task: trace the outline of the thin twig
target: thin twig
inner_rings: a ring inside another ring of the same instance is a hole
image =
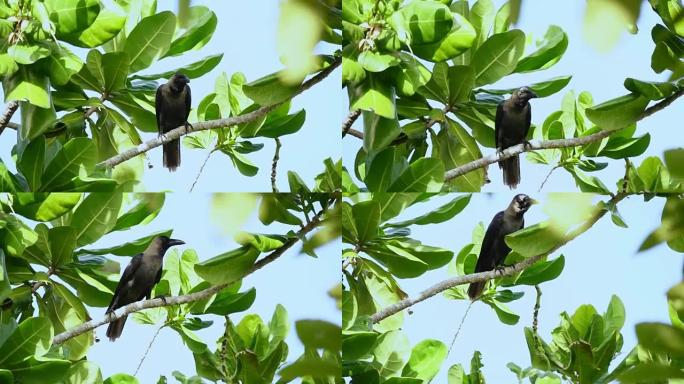
[[[535,285],[536,294],[536,298],[535,305],[533,311],[533,319],[532,328],[534,333],[537,334],[538,328],[538,315],[540,308],[540,302],[542,294],[542,292],[539,286],[540,285]]]
[[[360,131],[351,128],[346,132],[351,136],[356,137],[360,139],[362,139],[364,138],[364,134]]]
[[[133,375],[135,377],[138,373],[151,348],[153,344],[160,332],[164,325],[163,325],[159,327],[158,328],[148,346],[138,365]]]
[[[474,302],[475,301],[470,301],[462,318],[458,326],[456,333],[455,333],[450,345],[447,353],[447,357],[449,356],[450,352],[452,349],[464,323],[468,313]]]
[[[342,138],[344,138],[347,134],[351,128],[351,127],[361,114],[361,110],[357,109],[357,110],[350,111],[350,112],[343,122],[342,125]]]
[[[109,169],[118,165],[152,149],[179,138],[184,135],[200,131],[220,128],[229,127],[253,121],[262,117],[270,112],[323,80],[340,65],[341,59],[336,57],[334,61],[327,67],[311,78],[303,83],[288,99],[274,104],[262,107],[252,112],[237,116],[227,118],[194,123],[191,127],[180,126],[160,136],[114,156],[97,164],[97,166]]]
[[[540,193],[546,183],[549,179],[552,173],[557,169],[561,167],[561,165],[559,164],[557,164],[550,170],[545,178],[541,184],[538,190]]]
[[[510,276],[521,271],[554,252],[569,242],[588,230],[602,217],[607,213],[606,209],[597,207],[595,214],[580,226],[568,234],[556,245],[546,252],[532,257],[527,258],[516,264],[501,269],[469,274],[448,279],[436,284],[420,293],[417,298],[407,298],[391,305],[377,312],[370,317],[371,323],[376,323],[386,318],[455,286],[491,280],[498,277]],[[618,193],[608,201],[606,205],[616,204],[629,195]]]
[[[208,153],[203,163],[200,168],[196,177],[192,184],[190,189],[189,192],[192,192],[202,173],[210,157],[216,150],[216,148],[214,148]]]
[[[629,180],[629,172],[631,168],[632,165],[629,159],[630,158],[625,158],[625,174],[623,180],[621,191],[622,193],[626,193],[628,188]]]
[[[604,130],[587,136],[564,139],[541,141],[534,140],[530,142],[530,145],[520,144],[508,148],[501,152],[496,152],[492,155],[475,160],[450,170],[445,173],[445,181],[451,180],[457,177],[473,171],[526,152],[534,150],[574,147],[589,144],[601,140],[614,134],[625,128],[613,130]],[[684,94],[684,88],[648,108],[644,110],[637,119],[637,122],[667,107]]]
[[[89,117],[101,107],[98,106],[91,106],[85,113],[84,117],[87,118]],[[103,103],[107,100],[109,96],[108,92],[104,92],[100,95],[102,96],[99,99],[100,102]]]
[[[277,173],[277,166],[279,159],[279,154],[281,147],[281,141],[277,137],[274,139],[276,144],[274,154],[274,156],[272,161],[271,180],[272,193],[279,193],[276,185]]]
[[[209,298],[224,289],[231,284],[238,281],[262,268],[275,260],[281,256],[289,249],[308,233],[317,227],[321,222],[321,217],[325,214],[326,210],[322,210],[315,215],[310,223],[302,228],[293,236],[288,239],[283,245],[255,263],[250,269],[241,276],[223,284],[216,285],[198,292],[173,297],[157,298],[139,301],[122,307],[110,313],[100,320],[92,320],[81,324],[55,336],[52,343],[56,345],[63,343],[67,340],[89,331],[127,315],[144,309],[178,305],[205,299]]]

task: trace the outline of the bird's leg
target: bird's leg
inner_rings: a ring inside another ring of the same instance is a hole
[[[164,305],[168,305],[166,298],[166,296],[162,295],[158,295],[160,296],[155,296],[155,299],[161,299],[164,304]]]
[[[532,145],[529,140],[523,139],[522,143],[525,150],[530,150],[532,149]]]
[[[185,121],[184,126],[185,130],[185,134],[189,133],[188,132],[188,127],[192,130],[194,130],[194,126],[193,128],[192,124],[187,121]]]
[[[510,265],[503,264],[495,267],[495,271],[499,273],[502,276],[504,276],[504,273],[506,268],[512,266]]]

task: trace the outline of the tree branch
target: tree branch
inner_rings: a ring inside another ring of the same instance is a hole
[[[595,214],[579,227],[566,235],[561,242],[545,253],[527,258],[520,262],[511,266],[504,267],[502,270],[495,270],[459,276],[445,280],[423,291],[415,298],[407,298],[389,306],[377,312],[370,317],[371,323],[376,323],[386,318],[455,286],[477,282],[487,281],[498,277],[509,276],[519,272],[532,265],[546,256],[551,254],[589,229],[601,218],[606,214],[607,209],[597,206]],[[627,194],[618,193],[606,203],[606,205],[615,204],[625,198]]]
[[[327,67],[301,85],[297,91],[286,100],[270,105],[262,107],[252,112],[241,115],[228,118],[207,121],[194,123],[190,129],[183,126],[178,127],[152,140],[146,142],[112,157],[97,164],[97,166],[110,169],[120,164],[152,149],[191,133],[205,130],[229,127],[256,120],[310,88],[324,79],[338,67],[341,63],[341,59],[337,56],[334,61]]]
[[[213,286],[198,292],[178,296],[162,298],[156,298],[140,301],[127,305],[116,310],[107,315],[102,319],[89,321],[72,328],[55,336],[52,343],[56,345],[63,343],[67,340],[89,331],[127,315],[144,309],[178,305],[205,299],[209,298],[222,290],[231,284],[253,273],[274,261],[282,255],[308,233],[317,227],[321,222],[321,218],[328,209],[323,209],[316,214],[308,224],[304,226],[292,237],[287,240],[283,245],[255,263],[244,275],[229,282]]]
[[[273,193],[279,193],[276,185],[277,173],[277,165],[280,157],[279,156],[280,150],[282,145],[280,140],[276,137],[274,140],[276,145],[275,147],[274,156],[272,161],[271,178],[271,185]]]
[[[343,122],[342,127],[342,138],[343,138],[348,134],[351,127],[361,114],[361,110],[357,109],[357,110],[350,111],[350,112]]]
[[[11,100],[7,105],[5,112],[0,115],[0,135],[4,130],[9,124],[12,117],[19,107],[19,102],[15,100]]]
[[[523,144],[519,144],[492,155],[475,160],[445,172],[444,180],[448,181],[465,174],[520,154],[526,152],[533,150],[562,148],[579,146],[584,145],[601,140],[623,129],[605,130],[586,136],[573,138],[542,141],[531,141],[529,147]],[[639,121],[650,116],[672,104],[676,99],[684,95],[684,88],[648,108],[643,111],[636,121]]]

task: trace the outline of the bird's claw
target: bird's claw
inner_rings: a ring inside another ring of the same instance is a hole
[[[161,295],[159,296],[154,297],[157,299],[161,299],[164,304],[164,305],[168,305],[167,304],[166,296]]]
[[[499,273],[502,277],[503,276],[506,268],[510,266],[508,265],[500,265],[495,267],[495,271]]]
[[[189,126],[190,130],[194,130],[194,128],[192,124],[186,121],[184,124],[185,132],[186,135],[188,132],[188,128]]]
[[[522,143],[525,150],[531,150],[532,148],[532,144],[527,140],[523,140],[523,142]]]

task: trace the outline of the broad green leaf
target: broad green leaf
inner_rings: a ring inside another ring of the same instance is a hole
[[[320,16],[323,6],[319,3],[288,0],[280,4],[277,34],[277,49],[279,57],[286,68],[281,74],[281,79],[287,84],[298,85],[318,65],[316,56],[314,54],[314,48],[321,39],[325,26]]]
[[[568,44],[568,38],[564,31],[559,26],[550,25],[542,41],[538,43],[539,47],[536,51],[521,59],[518,63],[514,72],[523,73],[546,69],[552,66],[558,62],[566,51]]]
[[[353,96],[351,109],[359,109],[371,112],[387,119],[396,119],[396,110],[394,100],[394,96],[393,87],[389,84],[383,81],[376,75],[368,74],[365,81],[356,88],[358,94]]]
[[[480,46],[487,38],[495,22],[495,12],[496,12],[494,4],[492,0],[478,0],[473,5],[469,13],[468,18],[477,32],[477,40],[473,47],[476,48]]]
[[[157,57],[168,49],[176,26],[176,17],[171,11],[165,11],[152,16],[146,17],[141,20],[129,35],[125,43],[124,52],[128,54],[130,61],[130,72],[135,73],[150,66]]]
[[[442,62],[456,57],[462,54],[472,47],[477,34],[475,30],[465,17],[457,13],[452,13],[453,20],[453,24],[449,33],[440,40],[432,43],[427,44],[411,45],[411,49],[414,54],[423,59],[434,62]]]
[[[558,233],[554,227],[547,222],[542,222],[525,228],[506,236],[505,241],[508,246],[514,251],[525,257],[530,257],[543,254],[548,252],[558,245],[559,245],[563,237],[564,233]]]
[[[7,52],[12,59],[18,64],[27,65],[32,64],[41,59],[48,56],[52,53],[49,48],[45,46],[37,44],[28,45],[23,43],[18,43],[7,48]]]
[[[533,91],[540,97],[547,97],[556,93],[565,88],[572,78],[572,76],[560,76],[542,82],[531,84],[526,87],[530,88]],[[512,88],[500,90],[486,90],[485,92],[498,95],[510,94],[521,87],[515,87],[517,88]]]
[[[514,325],[518,323],[520,316],[511,311],[505,304],[495,299],[491,298],[482,300],[493,309],[501,322],[508,325]]]
[[[260,253],[257,249],[251,246],[244,246],[214,257],[200,263],[195,264],[195,271],[200,277],[213,284],[231,283],[240,279],[251,269]]]
[[[618,377],[621,383],[642,383],[651,381],[652,382],[676,382],[677,379],[684,379],[684,371],[677,367],[671,364],[667,364],[656,362],[644,362],[632,367]]]
[[[645,97],[651,100],[659,100],[670,96],[676,89],[674,84],[667,82],[652,82],[642,81],[631,78],[626,78],[624,82],[625,88],[631,92]]]
[[[61,380],[66,374],[71,365],[71,361],[41,357],[41,359],[31,358],[13,367],[12,371],[15,379],[15,383],[38,384],[45,384],[45,378],[53,378],[56,380]]]
[[[189,16],[185,23],[188,27],[179,37],[173,40],[170,45],[168,50],[160,57],[176,56],[180,55],[190,50],[197,50],[203,47],[211,38],[216,28],[218,20],[214,12],[204,6],[194,6],[190,8]]]
[[[328,351],[335,352],[341,350],[341,328],[337,325],[326,321],[318,320],[299,320],[295,322],[295,328],[298,336],[306,348],[320,349],[324,349]]]
[[[395,11],[389,18],[389,24],[397,34],[400,40],[411,45],[418,45],[434,43],[445,37],[452,29],[454,22],[450,9],[445,5],[437,2],[419,1],[413,1]]]
[[[420,225],[435,224],[447,221],[460,213],[468,204],[471,198],[471,194],[464,194],[459,195],[449,202],[432,211],[412,219],[404,221],[388,224],[385,226],[392,227],[404,227],[412,225]]]
[[[82,137],[79,137],[69,140],[48,164],[41,179],[41,191],[55,191],[68,185],[76,176],[86,176],[91,174],[95,167],[97,152],[95,145],[91,139]]]
[[[250,308],[256,298],[256,288],[252,288],[244,292],[238,293],[229,293],[224,291],[220,292],[204,312],[224,316],[234,313],[245,311]]]
[[[80,361],[72,365],[69,369],[65,377],[66,381],[65,384],[78,384],[85,383],[102,384],[103,382],[102,375],[99,366],[94,362],[83,360],[85,361]]]
[[[275,138],[294,133],[301,129],[306,119],[306,111],[303,109],[294,114],[275,118],[268,120],[261,126],[247,126],[245,130],[240,131],[240,137],[244,138],[261,137]]]
[[[95,249],[80,249],[77,254],[102,255],[131,256],[135,256],[135,255],[143,252],[154,238],[158,236],[165,236],[170,237],[173,232],[172,228],[168,230],[158,231],[146,236],[118,245],[113,246],[111,247]]]
[[[55,24],[57,37],[60,38],[64,35],[76,33],[84,30],[94,22],[102,9],[100,2],[97,0],[72,1],[66,0],[46,0],[44,3],[49,13],[50,20]]]
[[[112,230],[114,231],[123,230],[142,224],[147,224],[156,218],[164,204],[165,200],[165,193],[145,193],[137,195],[138,203],[120,216],[118,218],[116,224]]]
[[[61,39],[79,47],[92,48],[97,47],[111,40],[121,32],[125,25],[127,18],[126,12],[116,3],[108,3],[106,8],[102,9],[93,23],[87,28],[78,32],[62,36]]]
[[[41,178],[43,174],[46,146],[45,136],[40,136],[32,140],[31,140],[21,154],[17,163],[17,168],[27,181],[29,188],[33,191],[39,190],[41,183]]]
[[[401,133],[401,129],[396,118],[386,118],[378,114],[371,112],[363,111],[364,137],[364,149],[368,152],[377,151],[386,147],[391,144],[394,139]]]
[[[650,144],[650,134],[648,133],[640,137],[627,138],[618,136],[610,138],[605,146],[598,154],[598,156],[605,156],[610,158],[619,160],[625,158],[638,156],[644,153]]]
[[[364,247],[364,251],[373,258],[389,269],[390,273],[398,278],[412,278],[420,276],[428,270],[429,266],[426,262],[400,248],[379,243],[374,243]]]
[[[435,192],[440,190],[444,181],[444,167],[440,160],[432,158],[420,158],[414,162],[390,185],[389,190],[399,192]]]
[[[345,361],[351,361],[356,360],[365,356],[369,353],[378,337],[378,333],[374,332],[356,331],[345,331],[342,335],[342,356]],[[349,296],[354,296],[350,294],[346,294]]]
[[[279,235],[274,235],[256,234],[245,232],[237,232],[233,239],[239,244],[243,246],[250,245],[261,252],[269,252],[281,247],[289,240],[287,236]]]
[[[445,344],[440,341],[431,339],[427,339],[420,342],[413,347],[410,357],[402,371],[402,377],[410,377],[428,381],[437,375],[444,360],[447,354],[447,348]]]
[[[11,215],[0,213],[0,223],[4,226],[0,230],[0,244],[4,249],[6,254],[13,257],[23,257],[24,250],[36,242],[39,236],[22,221]]]
[[[134,75],[129,78],[133,79],[147,80],[166,79],[171,77],[176,73],[182,73],[192,79],[201,77],[215,68],[221,61],[224,53],[207,56],[200,60],[183,66],[176,69],[164,72],[147,75]]]
[[[263,196],[259,209],[259,219],[264,225],[268,225],[275,221],[292,225],[299,225],[303,222],[299,218],[289,211],[284,203],[285,203],[288,197],[283,197],[283,195],[268,194]]]
[[[32,262],[36,262],[49,267],[53,270],[58,270],[73,261],[73,252],[76,246],[76,231],[72,227],[60,226],[49,228],[43,223],[37,225],[35,230],[38,235],[38,239],[36,243],[31,246],[26,248],[24,258]]]
[[[485,42],[473,55],[471,66],[475,69],[476,86],[494,83],[505,76],[513,72],[524,49],[525,36],[523,32],[518,29],[490,36]]]
[[[107,233],[110,232],[116,223],[117,217],[122,201],[123,195],[120,193],[110,193],[104,194],[94,193],[88,195],[78,206],[74,212],[69,225],[76,230],[77,246],[81,246],[93,243]]]
[[[394,78],[397,92],[401,95],[409,96],[415,94],[419,88],[425,85],[431,79],[431,72],[413,56],[400,51],[399,56],[400,61]]]
[[[445,168],[452,169],[480,158],[482,154],[474,138],[459,124],[455,121],[447,118],[447,123],[443,129],[437,134],[437,141],[433,140],[433,156],[440,158]],[[456,177],[447,183],[456,190],[464,192],[478,192],[485,183],[485,170],[481,169]]]
[[[372,366],[384,377],[390,377],[398,374],[404,365],[404,362],[409,353],[410,346],[408,338],[404,332],[400,331],[391,331],[385,333],[380,336],[376,345],[373,351],[373,359]]]
[[[34,106],[44,109],[50,109],[51,105],[48,93],[49,87],[49,77],[31,70],[31,66],[22,65],[12,76],[3,81],[3,87],[6,103],[13,100],[27,101]],[[23,136],[32,138],[43,132],[36,132],[35,128],[25,127],[24,131],[28,128],[30,133]]]
[[[4,300],[8,297],[12,290],[10,283],[10,279],[8,273],[8,269],[6,261],[5,253],[0,248],[0,302],[4,302]],[[4,339],[4,335],[0,337]],[[2,345],[0,342],[0,346]]]
[[[108,53],[102,56],[102,70],[104,77],[104,92],[108,94],[113,91],[117,91],[125,87],[126,80],[129,68],[129,59],[126,53],[120,52],[115,52],[113,53]]]
[[[398,65],[400,63],[400,59],[394,55],[377,53],[370,51],[364,51],[357,57],[357,62],[366,70],[372,72],[380,72],[384,71],[390,67]]]
[[[632,93],[631,94],[616,98],[590,108],[586,108],[586,115],[592,122],[604,130],[614,130],[623,128],[639,120],[642,113],[648,104],[649,99],[639,95]]]
[[[684,179],[684,149],[674,149],[672,150],[665,151],[664,155],[664,159],[668,170],[671,176],[678,179]]]
[[[361,202],[352,206],[352,213],[358,237],[358,244],[363,244],[377,237],[380,220],[380,205],[377,201],[369,200],[370,201]]]
[[[242,90],[246,96],[261,106],[266,106],[276,104],[287,100],[293,97],[297,91],[298,87],[298,84],[293,85],[285,84],[281,79],[279,73],[274,73],[251,82],[242,86]]]
[[[636,334],[640,345],[649,350],[656,352],[666,353],[673,357],[680,358],[684,356],[684,330],[666,324],[658,323],[640,323],[636,325]]]
[[[364,180],[369,191],[382,191],[387,190],[392,181],[396,179],[400,173],[404,171],[408,166],[407,160],[403,156],[395,147],[391,146],[382,150],[372,158],[367,166],[368,170],[365,180]]]
[[[139,381],[133,376],[126,374],[122,373],[118,373],[111,376],[104,381],[104,384],[139,384]]]
[[[53,330],[49,320],[43,317],[32,317],[21,322],[18,326],[0,346],[0,364],[6,367],[15,365],[33,357],[39,357],[46,353],[50,348],[53,335]]]
[[[559,276],[564,268],[565,260],[564,256],[562,255],[551,261],[541,261],[525,269],[518,277],[515,282],[516,285],[536,285],[546,281],[552,280]]]

